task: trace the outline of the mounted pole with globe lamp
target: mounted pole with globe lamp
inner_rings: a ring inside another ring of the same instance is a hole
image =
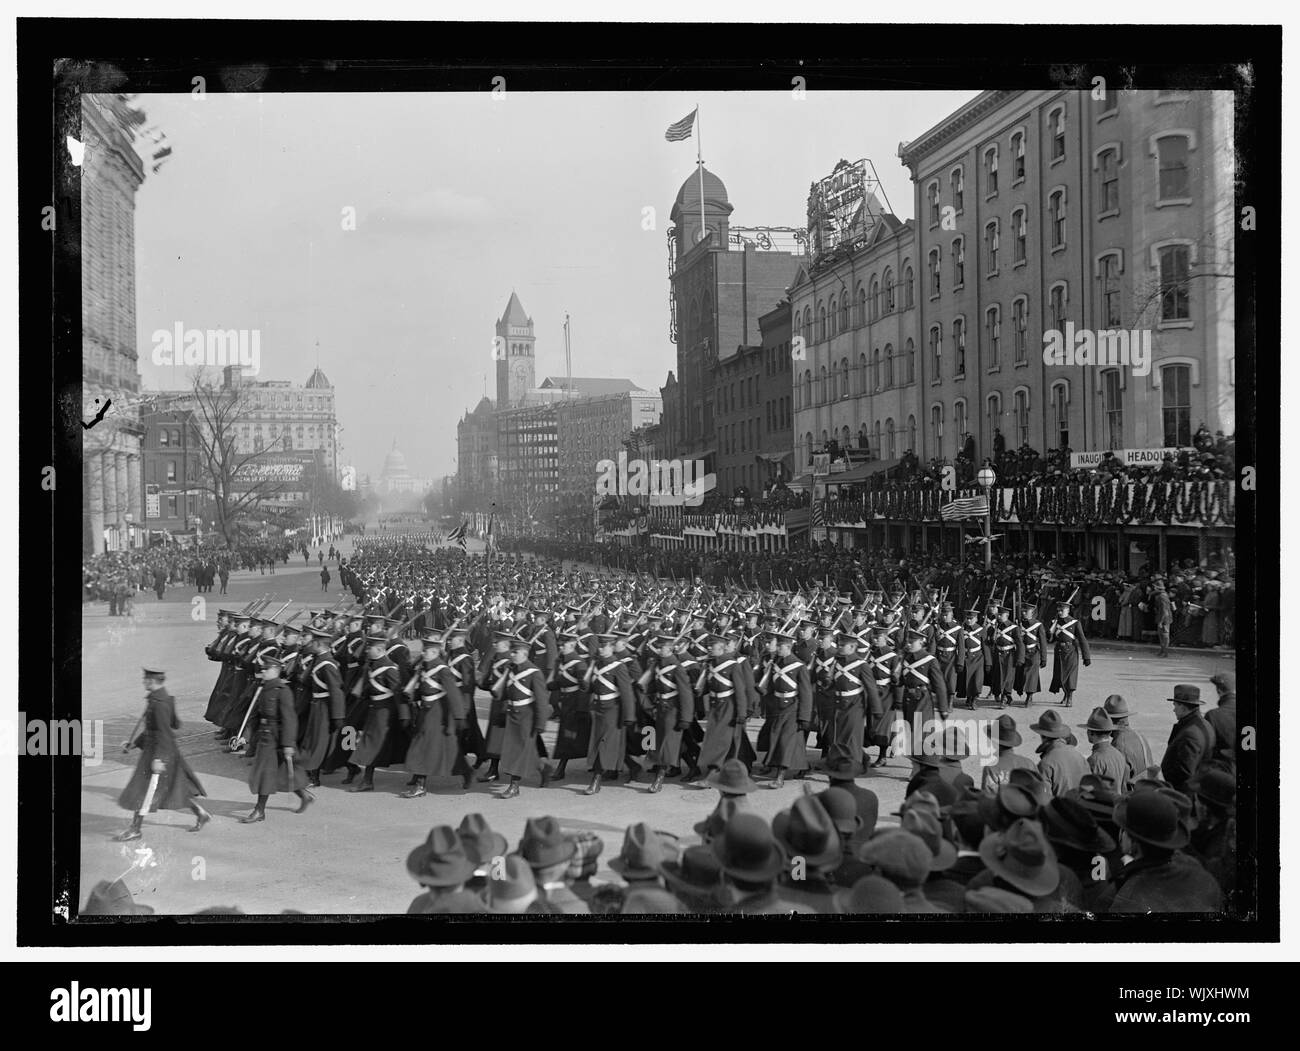
[[[997,479],[996,471],[990,466],[986,465],[981,467],[976,476],[977,482],[984,490],[986,505],[984,528],[985,555],[984,562],[986,571],[991,570],[992,556],[992,537],[991,490]]]

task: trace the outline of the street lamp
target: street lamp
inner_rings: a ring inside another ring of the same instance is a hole
[[[992,550],[991,489],[997,479],[996,471],[986,464],[977,472],[976,479],[979,485],[984,489],[986,501],[985,532],[985,571],[991,570]]]

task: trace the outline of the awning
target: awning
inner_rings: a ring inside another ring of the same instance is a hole
[[[848,484],[854,484],[878,473],[890,471],[900,465],[901,458],[886,460],[875,460],[860,464],[842,473],[828,475],[824,480],[827,485]]]

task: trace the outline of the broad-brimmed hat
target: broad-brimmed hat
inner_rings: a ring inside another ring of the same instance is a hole
[[[911,833],[924,841],[932,856],[930,866],[931,871],[947,870],[958,860],[956,846],[944,837],[937,802],[933,806],[927,805],[920,806],[914,805],[908,807],[901,820],[901,830]],[[927,793],[916,793],[913,797],[927,795]]]
[[[1226,808],[1235,807],[1236,789],[1236,778],[1226,770],[1208,769],[1199,774],[1188,786],[1196,796],[1205,802]]]
[[[153,907],[135,902],[129,889],[120,878],[114,881],[100,880],[91,891],[84,906],[80,910],[80,915],[147,915],[156,912]]]
[[[547,868],[570,860],[575,852],[576,846],[571,839],[563,834],[555,817],[545,816],[540,818],[528,818],[517,851],[534,869]]]
[[[1070,732],[1069,728],[1063,721],[1058,712],[1053,709],[1047,709],[1042,712],[1037,721],[1031,724],[1030,728],[1043,737],[1057,739],[1067,737]]]
[[[838,833],[850,835],[860,830],[863,822],[857,810],[857,802],[852,794],[840,788],[831,787],[813,795],[827,813],[832,825]]]
[[[727,759],[721,768],[708,776],[707,782],[722,792],[732,794],[747,794],[756,790],[758,786],[750,777],[744,763],[737,759]]]
[[[1104,822],[1112,822],[1115,806],[1120,797],[1108,780],[1094,774],[1088,774],[1081,777],[1079,786],[1070,793],[1070,797],[1075,798],[1094,818]]]
[[[504,863],[501,867],[494,866],[488,880],[486,902],[490,911],[497,913],[518,914],[525,912],[538,898],[539,894],[532,869],[524,859],[516,854],[504,856]]]
[[[1095,854],[1107,854],[1114,850],[1116,845],[1112,837],[1099,826],[1093,814],[1079,800],[1069,797],[1060,797],[1054,799],[1039,811],[1038,817],[1049,841],[1057,845]]]
[[[711,848],[703,845],[693,845],[682,852],[680,858],[664,860],[660,872],[668,888],[680,897],[698,898],[713,898],[716,905],[716,897],[722,889],[722,870],[720,861]]]
[[[959,726],[944,726],[939,734],[920,735],[922,746],[922,752],[909,755],[910,760],[920,766],[937,767],[960,765],[961,761],[970,755],[969,747]]]
[[[1116,694],[1108,696],[1103,705],[1105,711],[1114,719],[1124,719],[1130,717],[1130,712],[1126,701],[1121,695]]]
[[[626,880],[640,880],[656,878],[664,861],[678,854],[677,840],[670,840],[656,832],[647,823],[639,822],[627,827],[620,854],[609,861],[609,867]]]
[[[1181,703],[1199,706],[1205,703],[1201,697],[1199,688],[1195,686],[1186,684],[1175,685],[1173,692],[1174,696],[1168,699],[1172,703]]]
[[[849,914],[898,914],[904,912],[904,903],[901,891],[886,878],[875,874],[862,877],[849,888],[836,891],[832,897],[837,912]]]
[[[759,883],[774,879],[784,866],[785,860],[781,846],[777,843],[767,822],[756,814],[739,811],[727,822],[720,836],[714,839],[711,845],[724,874],[743,881]]]
[[[1032,897],[1042,897],[1056,889],[1060,882],[1060,871],[1041,824],[1036,821],[1022,818],[1013,823],[1005,832],[993,832],[980,843],[979,852],[986,866],[996,875]]]
[[[1179,849],[1187,845],[1190,839],[1190,831],[1184,823],[1180,822],[1178,809],[1173,801],[1157,790],[1135,793],[1119,801],[1114,810],[1114,822],[1134,839],[1158,848]]]
[[[1025,787],[1010,783],[999,785],[995,793],[983,795],[978,804],[980,816],[986,826],[1000,830],[1007,828],[1017,820],[1024,818],[1034,818],[1037,814],[1039,805],[1033,794]]]
[[[858,854],[860,860],[878,869],[882,875],[903,889],[920,886],[929,876],[933,854],[925,842],[913,833],[899,828],[881,830],[860,848]]]
[[[811,796],[805,795],[796,800],[790,809],[779,812],[772,821],[772,835],[791,858],[803,857],[809,867],[819,868],[841,860],[842,855],[839,834],[822,804]]]
[[[838,755],[827,763],[826,767],[830,781],[851,781],[862,774],[862,767],[859,762],[848,756]]]
[[[1020,746],[1023,742],[1022,736],[1019,734],[1015,720],[1012,716],[1003,714],[997,718],[997,743],[1000,748],[1012,748]]]
[[[447,825],[438,825],[431,830],[425,842],[410,852],[407,861],[408,872],[421,884],[431,886],[452,886],[464,883],[474,873],[474,864],[465,853],[464,846],[455,830]]]
[[[466,814],[458,827],[457,832],[467,855],[477,868],[487,864],[494,858],[505,855],[508,850],[508,842],[505,836],[492,830],[483,815],[478,813]]]
[[[1090,733],[1113,733],[1116,728],[1110,715],[1104,707],[1097,707],[1091,712],[1086,723],[1078,725]]]

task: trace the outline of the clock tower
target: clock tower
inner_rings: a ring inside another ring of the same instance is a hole
[[[495,329],[494,354],[496,360],[497,410],[503,410],[521,405],[527,392],[535,387],[535,339],[533,323],[524,310],[516,293],[513,290],[508,304]]]

